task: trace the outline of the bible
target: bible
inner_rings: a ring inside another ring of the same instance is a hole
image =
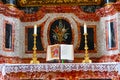
[[[74,59],[74,52],[73,45],[63,44],[56,44],[52,45],[48,45],[47,50],[47,52],[46,61],[59,60],[68,60],[73,61]]]

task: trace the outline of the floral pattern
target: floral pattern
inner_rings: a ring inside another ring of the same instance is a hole
[[[65,24],[62,23],[62,20],[59,20],[59,24],[54,27],[56,28],[52,29],[53,33],[52,32],[53,35],[52,36],[55,41],[57,41],[57,43],[61,43],[67,40],[69,35],[71,34],[68,32],[69,28],[66,28]]]

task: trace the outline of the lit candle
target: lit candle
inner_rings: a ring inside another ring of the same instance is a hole
[[[34,34],[37,34],[37,25],[34,25]]]
[[[87,27],[85,22],[84,25],[84,34],[87,33]]]

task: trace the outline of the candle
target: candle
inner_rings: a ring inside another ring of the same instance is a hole
[[[87,33],[87,27],[85,22],[84,25],[84,34]]]
[[[37,34],[37,25],[34,25],[34,34]]]

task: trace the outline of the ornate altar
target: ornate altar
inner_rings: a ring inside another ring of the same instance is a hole
[[[0,4],[0,10],[1,16],[0,14],[1,20],[0,18],[1,25],[0,30],[2,33],[0,36],[0,41],[1,39],[0,46],[1,44],[0,51],[0,63],[1,61],[0,68],[0,80],[29,80],[33,79],[42,80],[72,80],[95,79],[100,79],[98,78],[113,80],[120,80],[120,63],[81,63],[84,55],[84,46],[83,23],[86,22],[88,26],[88,44],[90,56],[91,57],[93,62],[119,62],[120,60],[119,40],[116,40],[120,38],[119,37],[114,35],[119,35],[119,23],[120,19],[119,17],[120,15],[117,15],[118,17],[115,15],[120,13],[120,2],[116,2],[111,6],[106,6],[97,10],[96,12],[92,13],[88,13],[82,10],[82,6],[74,6],[70,5],[70,6],[63,5],[55,6],[41,6],[39,10],[33,14],[27,14],[24,12],[20,10],[15,7],[10,7],[1,3]],[[45,63],[46,49],[49,44],[54,44],[55,40],[58,43],[70,42],[68,43],[74,45],[75,53],[75,58],[74,63]],[[32,37],[33,33],[33,26],[34,24],[38,24],[38,28],[37,45],[38,51],[37,51],[40,64],[25,64],[24,63],[28,63],[31,59],[32,55],[32,48],[33,48],[31,43],[33,43],[32,39],[35,39]],[[19,0],[23,7],[26,5],[26,2],[32,2],[28,4],[28,6],[32,6],[31,5],[35,6],[42,5],[50,5],[44,2],[43,3],[37,3],[42,0],[38,0]],[[71,4],[77,4],[81,3],[80,1],[84,2],[88,0],[76,0],[79,2],[78,3],[73,0],[52,0],[59,4],[60,3],[67,4],[67,1],[72,1]],[[113,31],[113,35],[115,42],[111,39],[110,41],[106,40],[113,36],[108,35],[108,33]],[[67,33],[61,36],[66,40],[62,40],[62,37],[56,37],[55,32],[58,31],[57,35],[63,33]],[[90,2],[96,4],[95,0],[89,0]],[[9,41],[6,37],[10,34],[10,39]],[[110,29],[108,28],[112,28],[115,30],[107,31]],[[113,42],[113,46],[109,43],[109,42]],[[24,64],[13,64],[14,63],[22,63]],[[37,5],[33,5],[34,1]],[[52,2],[50,2],[54,5],[56,3]],[[108,25],[108,23],[110,23],[110,27]],[[10,64],[5,64],[7,63],[12,63]],[[51,1],[49,0],[44,0],[47,1]],[[107,16],[109,16],[109,20]],[[101,0],[97,0],[100,1],[101,3]],[[9,43],[4,43],[7,42]]]

